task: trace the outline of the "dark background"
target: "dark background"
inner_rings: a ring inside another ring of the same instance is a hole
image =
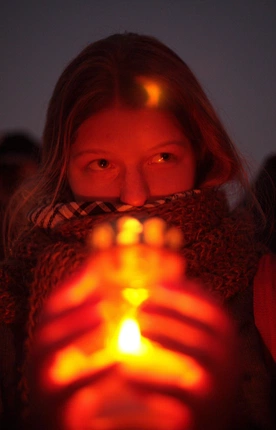
[[[0,45],[1,50],[0,111],[0,133],[16,129],[23,129],[40,139],[42,132],[47,104],[55,84],[62,70],[73,57],[90,42],[115,32],[132,31],[153,35],[167,44],[183,58],[197,75],[224,122],[232,138],[249,162],[254,173],[265,157],[276,149],[276,0],[136,0],[7,0],[1,4],[0,20],[1,24]]]

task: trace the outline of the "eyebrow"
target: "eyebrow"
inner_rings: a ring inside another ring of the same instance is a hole
[[[86,149],[88,150],[84,150],[77,152],[71,156],[75,159],[75,158],[79,158],[80,156],[88,154],[101,155],[108,155],[111,153],[109,152],[101,149],[101,150],[94,149],[96,150],[90,149]]]
[[[186,140],[172,140],[161,143],[154,146],[150,149],[155,150],[160,149],[160,148],[172,145],[180,146],[181,147],[185,147],[188,143],[189,145],[189,141],[188,139]]]
[[[164,147],[170,146],[171,145],[175,145],[180,147],[184,147],[189,143],[188,138],[186,142],[186,140],[177,140],[167,141],[156,145],[148,149],[151,151],[159,150]],[[112,154],[112,152],[104,150],[105,149],[88,149],[86,150],[84,149],[72,155],[73,158],[75,159],[87,154],[100,155],[108,155]]]

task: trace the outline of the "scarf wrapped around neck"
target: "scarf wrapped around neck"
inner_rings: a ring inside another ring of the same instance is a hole
[[[140,217],[149,217],[158,216],[165,220],[169,226],[175,226],[182,231],[184,242],[180,251],[187,261],[187,276],[200,278],[206,288],[224,299],[228,299],[251,284],[256,273],[259,260],[265,250],[263,246],[255,242],[255,226],[250,215],[242,210],[237,210],[230,214],[228,202],[224,192],[216,189],[208,189],[204,190],[194,190],[176,194],[147,204],[139,208],[126,205],[113,205],[109,203],[97,202],[74,203],[59,204],[47,213],[47,207],[41,208],[30,215],[30,219],[53,234],[60,234],[65,238],[73,237],[85,241],[88,232],[95,225],[103,221],[116,219],[124,214],[132,215]]]
[[[128,206],[115,207],[111,204],[99,203],[68,203],[60,204],[50,210],[47,206],[38,209],[29,215],[32,228],[26,237],[22,236],[14,246],[13,261],[23,265],[24,275],[23,286],[19,283],[12,264],[11,272],[0,286],[0,301],[3,314],[9,315],[8,320],[12,320],[27,299],[27,309],[41,308],[44,299],[55,285],[72,275],[85,260],[90,252],[87,240],[89,233],[93,227],[101,222],[114,220],[125,214],[146,218],[158,216],[164,219],[169,226],[174,226],[182,231],[184,242],[180,251],[187,263],[186,273],[188,277],[200,279],[205,287],[222,301],[227,300],[252,285],[260,257],[268,250],[254,240],[255,227],[250,215],[241,209],[231,213],[224,193],[216,189],[195,190],[170,196],[139,208]],[[14,283],[10,280],[14,276]]]

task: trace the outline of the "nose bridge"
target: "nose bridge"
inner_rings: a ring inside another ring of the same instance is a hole
[[[145,203],[149,196],[149,188],[148,183],[142,168],[140,166],[132,165],[127,165],[124,171],[123,178],[122,176],[121,190],[120,197],[121,201],[127,204],[134,206],[140,206]]]

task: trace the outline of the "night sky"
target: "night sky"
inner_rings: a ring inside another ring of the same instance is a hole
[[[1,7],[1,66],[0,95],[1,99],[0,120],[0,132],[22,129],[39,139],[43,129],[47,104],[59,75],[70,60],[89,43],[113,33],[128,30],[155,36],[172,48],[192,69],[200,80],[217,110],[232,138],[249,162],[254,173],[267,155],[276,151],[276,0],[142,0],[138,1],[128,0],[47,0],[11,0],[3,3]]]

